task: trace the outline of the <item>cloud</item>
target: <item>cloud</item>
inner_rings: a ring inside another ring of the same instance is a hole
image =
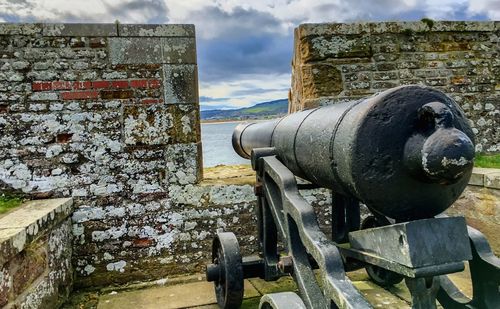
[[[113,22],[118,19],[123,23],[195,23],[197,33],[197,45],[200,81],[200,93],[207,98],[201,102],[227,102],[244,105],[270,99],[285,98],[287,94],[286,89],[290,86],[291,61],[293,50],[293,29],[301,23],[397,20],[418,20],[425,16],[435,19],[500,19],[500,0],[314,0],[262,0],[256,1],[228,0],[72,0],[0,0],[0,21],[28,22]]]
[[[484,15],[493,20],[500,20],[500,0],[472,0],[468,3],[467,12],[471,15]]]
[[[220,102],[227,101],[231,98],[216,98],[205,96],[200,96],[199,98],[200,102]]]
[[[0,0],[0,4],[1,16],[8,21],[39,22],[92,22],[111,23],[117,20],[124,23],[163,23],[168,21],[169,10],[163,0],[94,0],[78,1],[56,0],[45,1],[29,0],[15,1],[17,0]]]

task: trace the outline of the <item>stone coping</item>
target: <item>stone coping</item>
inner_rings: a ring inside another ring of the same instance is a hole
[[[245,165],[221,165],[214,167],[204,168],[204,178],[200,184],[201,185],[232,185],[230,184],[241,185],[248,184],[253,185],[255,182],[255,174],[250,165]],[[474,168],[472,175],[469,181],[469,185],[480,186],[495,189],[500,189],[500,169],[490,168]]]
[[[0,23],[0,35],[36,35],[62,37],[80,36],[93,37],[195,37],[195,26],[192,24],[149,24],[89,23]]]
[[[299,37],[319,35],[352,35],[363,34],[400,33],[423,32],[452,32],[456,31],[463,32],[481,32],[496,31],[500,30],[500,21],[434,21],[428,20],[425,22],[421,21],[405,22],[369,22],[347,23],[311,23],[301,24],[296,30]]]
[[[52,199],[28,201],[14,210],[0,218],[0,266],[2,265],[24,249],[34,240],[45,233],[60,222],[69,217],[72,211],[73,200],[70,198],[61,198],[59,199]]]
[[[470,185],[478,186],[482,186],[488,188],[496,189],[500,189],[500,169],[490,168],[474,168],[469,184]]]

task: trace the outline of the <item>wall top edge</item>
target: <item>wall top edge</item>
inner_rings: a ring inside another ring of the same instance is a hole
[[[422,21],[415,21],[405,22],[401,21],[389,22],[366,22],[344,23],[307,23],[299,25],[296,29],[297,34],[301,37],[323,35],[338,35],[361,34],[401,33],[436,32],[483,32],[500,31],[500,21],[434,21],[427,18]]]
[[[87,36],[86,37],[195,37],[195,26],[192,24],[131,24],[109,23],[0,23],[0,35],[28,35],[26,36],[36,35],[58,37]]]

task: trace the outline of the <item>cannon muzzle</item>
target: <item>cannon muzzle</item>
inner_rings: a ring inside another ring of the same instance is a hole
[[[345,102],[291,114],[280,119],[263,122],[239,124],[233,132],[233,148],[241,156],[249,159],[253,148],[273,147],[278,158],[296,175],[322,187],[329,188],[338,193],[355,197],[367,205],[372,211],[399,220],[409,220],[433,217],[448,208],[459,196],[466,186],[472,172],[474,153],[474,139],[472,131],[462,111],[453,100],[439,90],[413,85],[394,88],[362,100]]]

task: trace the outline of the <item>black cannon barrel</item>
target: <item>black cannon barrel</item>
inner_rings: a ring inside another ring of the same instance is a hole
[[[453,100],[440,91],[423,86],[411,85],[393,88],[362,100],[345,102],[295,113],[277,120],[238,125],[233,133],[233,147],[240,156],[249,158],[253,148],[274,147],[278,158],[296,175],[323,187],[330,188],[335,192],[356,197],[373,211],[398,220],[408,220],[432,217],[447,209],[459,196],[466,186],[472,172],[474,153],[474,139],[472,131],[462,111]]]

